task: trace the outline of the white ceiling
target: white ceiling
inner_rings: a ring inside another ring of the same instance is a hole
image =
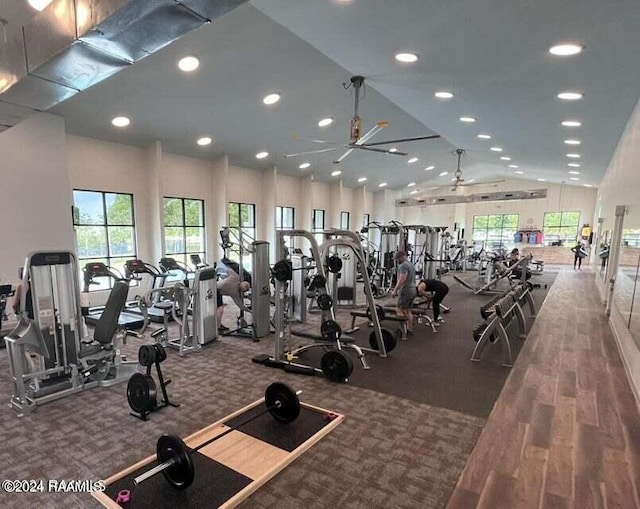
[[[371,141],[438,133],[444,140],[416,142],[400,146],[421,160],[409,165],[406,158],[357,151],[339,165],[345,185],[354,186],[358,177],[367,175],[371,188],[384,180],[393,188],[404,188],[408,182],[429,180],[422,188],[445,182],[452,176],[438,177],[438,172],[455,168],[454,147],[469,149],[462,166],[466,178],[487,178],[515,171],[505,166],[516,163],[526,178],[544,178],[548,181],[598,185],[631,112],[640,95],[640,4],[635,0],[596,1],[592,0],[457,0],[453,3],[433,0],[353,0],[347,3],[334,0],[253,0],[115,76],[55,107],[52,112],[66,117],[69,132],[143,147],[159,138],[168,151],[212,160],[227,152],[234,164],[265,169],[275,164],[286,175],[313,173],[316,180],[331,180],[333,153],[286,159],[281,154],[323,148],[313,143],[293,139],[293,135],[346,142],[354,95],[341,87],[354,73],[366,76],[368,88],[360,110],[366,129],[379,120],[388,120],[391,125]],[[586,45],[581,55],[559,59],[548,54],[548,47],[561,40],[574,40]],[[175,66],[178,57],[196,53],[202,65],[192,76],[180,73]],[[567,152],[581,152],[580,182],[568,181]],[[422,57],[415,65],[398,64],[392,56],[399,50],[413,50]],[[584,100],[569,104],[554,97],[565,88],[585,92]],[[117,130],[108,123],[112,116],[125,113],[133,119],[127,130]],[[0,17],[19,16],[15,8],[25,0],[2,0]],[[265,107],[260,100],[269,91],[280,91],[283,99],[274,107]],[[432,97],[437,89],[450,89],[457,95],[446,102]],[[583,127],[570,130],[559,125],[566,117],[583,121]],[[216,139],[213,145],[201,149],[194,142],[203,133]],[[335,116],[335,124],[320,130],[315,123],[324,116]],[[569,137],[579,138],[583,144],[575,150],[562,142]],[[475,116],[478,122],[468,126],[457,119],[463,115]],[[270,151],[270,158],[258,162],[253,155],[260,150]],[[475,135],[488,131],[495,138],[482,142]],[[503,146],[503,154],[491,153],[489,146]],[[313,166],[304,172],[297,166],[308,160]],[[501,154],[513,157],[507,164],[498,159]],[[430,164],[438,166],[435,171],[423,171]]]

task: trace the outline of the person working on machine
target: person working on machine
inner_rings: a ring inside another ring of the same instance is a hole
[[[514,248],[510,253],[507,262],[507,266],[511,267],[520,261],[520,256],[518,248]],[[520,267],[513,269],[512,274],[518,279],[522,279],[522,270]],[[526,280],[530,279],[531,273],[528,268],[526,268],[527,272],[526,273]]]
[[[440,305],[443,300],[449,291],[448,285],[441,281],[436,279],[423,279],[418,284],[416,289],[418,295],[429,299],[428,292],[433,292],[433,297],[431,301],[434,323],[438,325],[445,322],[440,316]]]
[[[235,304],[242,311],[248,310],[247,309],[244,303],[244,295],[251,287],[249,282],[245,281],[241,281],[239,276],[235,271],[228,269],[226,278],[218,281],[218,299],[217,306],[219,329],[224,332],[229,329],[222,325],[222,319],[224,312],[224,305],[222,301],[222,296],[225,295],[231,297]]]
[[[407,320],[407,334],[413,334],[413,320],[412,307],[413,301],[417,294],[415,283],[416,276],[413,264],[407,260],[407,254],[403,251],[397,251],[395,258],[398,264],[397,269],[397,279],[396,284],[392,292],[392,298],[397,296],[396,309],[398,316],[404,316]]]

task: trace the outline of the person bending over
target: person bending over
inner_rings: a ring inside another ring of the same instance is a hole
[[[436,324],[443,323],[445,322],[440,316],[440,305],[443,300],[449,291],[449,287],[443,282],[436,279],[422,279],[417,286],[417,295],[427,298],[429,297],[428,292],[433,292],[433,298],[431,302],[433,311],[433,318]]]
[[[218,321],[221,326],[222,322],[222,318],[224,313],[224,304],[222,304],[222,296],[225,295],[231,297],[236,306],[242,311],[248,310],[244,303],[244,295],[251,287],[248,281],[241,281],[239,276],[234,270],[228,269],[226,278],[218,281],[217,285],[218,295]],[[220,329],[224,331],[226,327],[222,326]]]
[[[395,258],[398,264],[397,269],[397,279],[396,284],[392,292],[392,298],[397,296],[396,311],[399,316],[404,316],[407,320],[407,333],[413,334],[413,318],[412,309],[413,301],[417,294],[415,283],[416,276],[413,264],[407,260],[407,254],[403,251],[397,251]]]

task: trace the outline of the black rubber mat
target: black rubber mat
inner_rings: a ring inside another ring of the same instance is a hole
[[[242,426],[241,431],[246,434],[275,446],[286,451],[291,452],[319,431],[329,423],[322,413],[302,407],[299,417],[291,423],[284,424],[274,419],[268,412],[258,417],[246,425]],[[266,407],[262,404],[224,423],[232,428],[252,416],[264,411]]]
[[[134,487],[133,480],[136,476],[150,469],[158,463],[154,462],[137,470],[107,487],[105,492],[111,499],[115,500],[121,490],[131,490],[132,500],[127,504],[120,504],[128,509],[141,508],[157,509],[164,507],[171,508],[192,509],[213,508],[218,507],[252,482],[249,478],[197,452],[192,454],[195,470],[195,478],[193,484],[188,488],[182,491],[177,491],[167,482],[161,473]]]

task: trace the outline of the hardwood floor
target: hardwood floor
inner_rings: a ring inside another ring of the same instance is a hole
[[[476,446],[469,459],[448,504],[448,508],[640,508],[640,415],[595,285],[593,272],[586,270],[577,273],[569,269],[560,273],[545,302]]]

